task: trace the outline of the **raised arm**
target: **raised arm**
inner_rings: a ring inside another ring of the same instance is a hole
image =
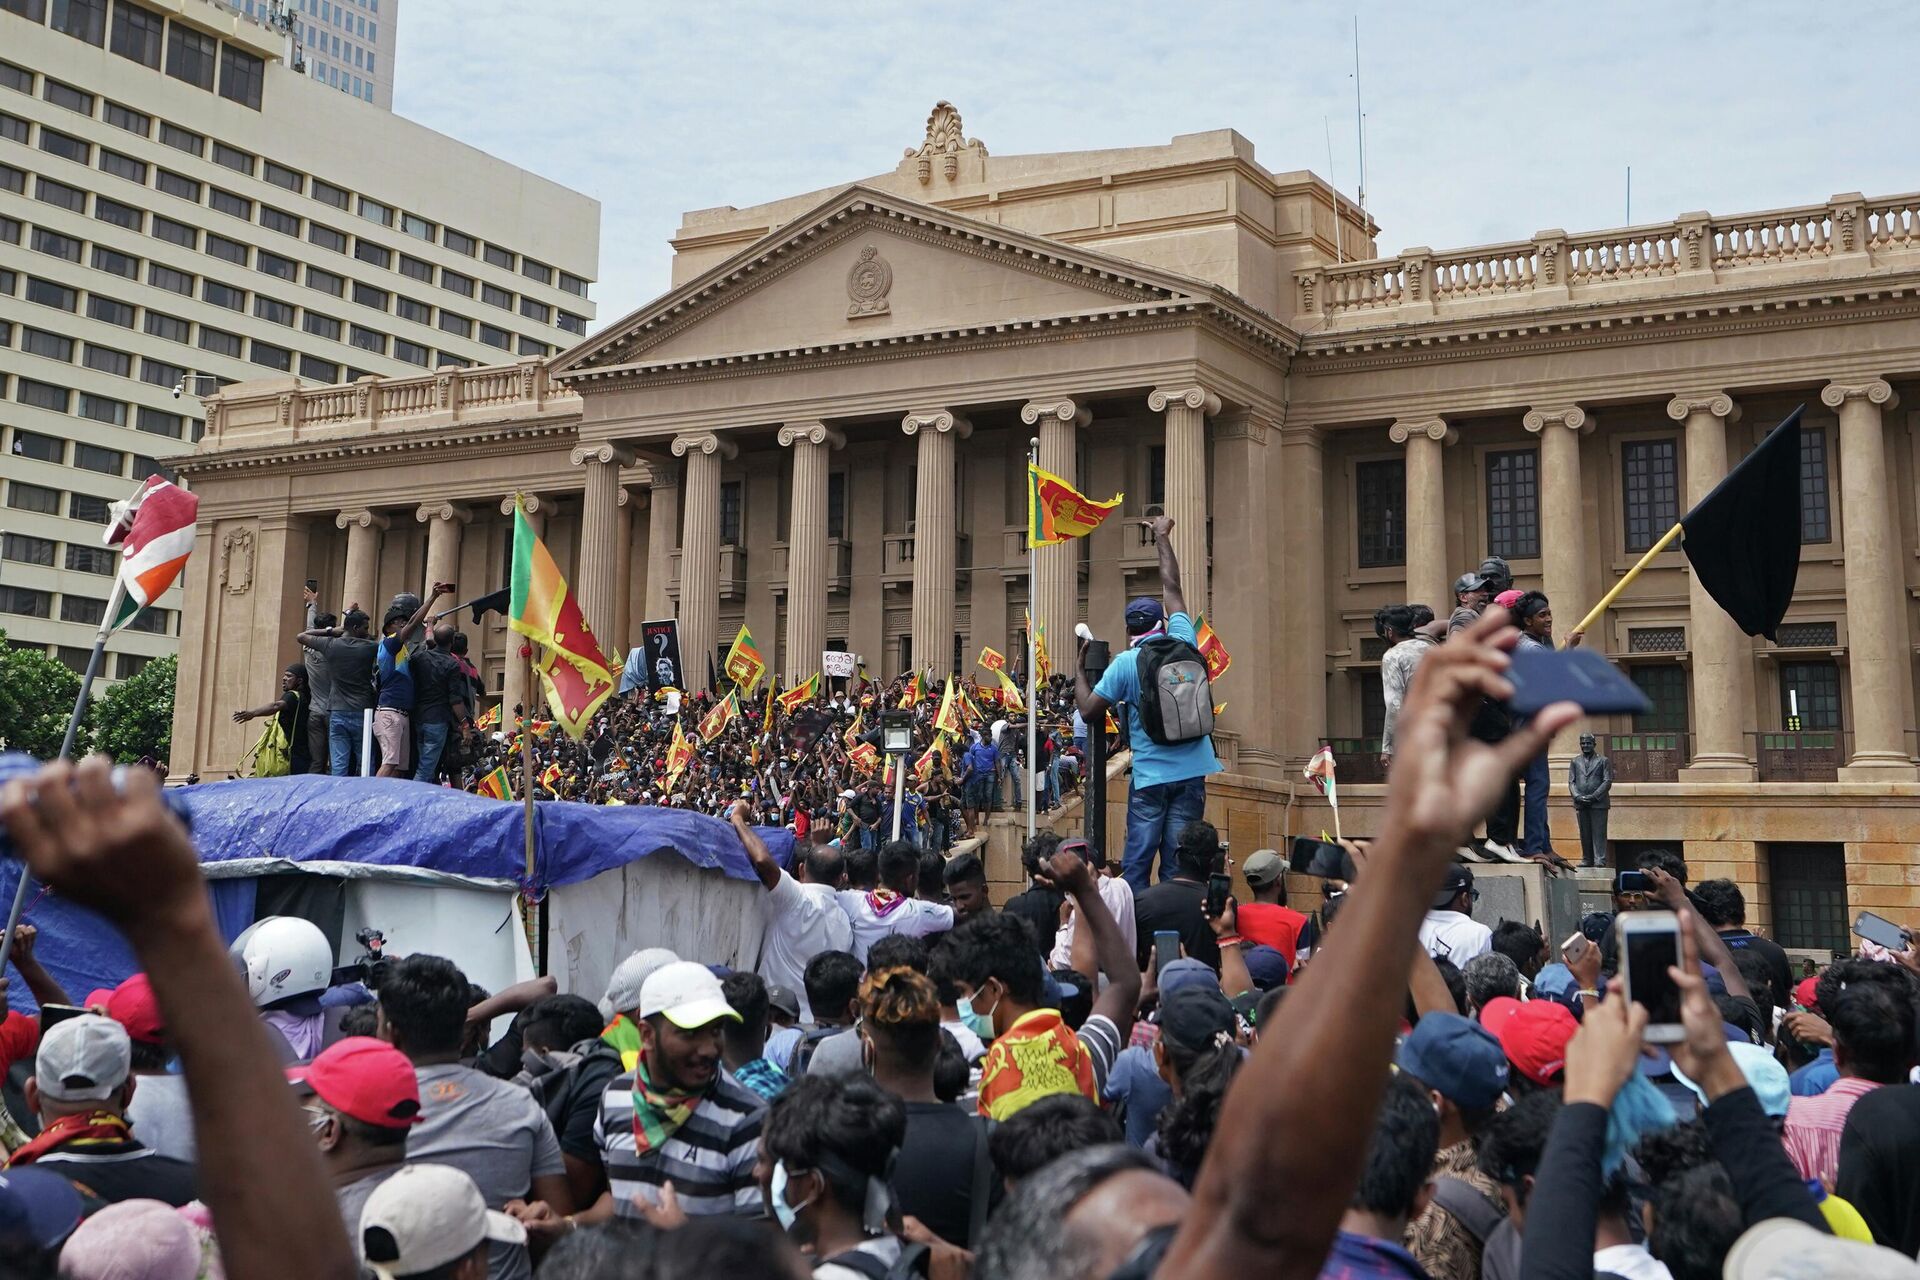
[[[295,641],[302,646],[310,648],[317,647],[322,641],[344,635],[344,629],[338,625],[330,628],[310,629],[300,632]]]
[[[1091,1013],[1108,1017],[1118,1027],[1123,1040],[1130,1029],[1138,1003],[1142,978],[1135,958],[1126,945],[1116,922],[1099,895],[1097,882],[1089,865],[1074,850],[1057,851],[1037,879],[1068,894],[1074,901],[1077,918],[1076,937],[1083,932],[1090,937],[1100,973],[1106,977],[1109,986],[1097,993]]]
[[[449,594],[455,589],[452,583],[436,583],[399,634],[402,643],[406,643],[418,631],[435,601],[442,596]]]
[[[1482,697],[1509,698],[1513,688],[1504,675],[1517,634],[1496,609],[1421,661],[1399,719],[1400,752],[1396,754],[1381,831],[1340,915],[1339,941],[1309,965],[1232,1085],[1198,1176],[1191,1205],[1157,1275],[1160,1280],[1232,1280],[1251,1275],[1303,1280],[1317,1276],[1359,1178],[1389,1063],[1419,924],[1445,864],[1479,818],[1492,809],[1514,773],[1579,713],[1570,703],[1554,704],[1497,746],[1469,740],[1466,729]]]
[[[115,770],[110,760],[96,754],[77,767],[60,760],[0,788],[0,816],[13,840],[13,851],[44,884],[105,916],[127,937],[150,980],[183,1067],[193,1115],[201,1196],[213,1213],[227,1274],[281,1280],[351,1280],[358,1270],[320,1157],[255,1010],[214,924],[211,904],[188,833],[161,801],[157,777],[145,769]]]
[[[1154,533],[1164,604],[1168,615],[1187,612],[1178,561],[1170,536],[1175,524],[1172,517],[1163,514],[1148,519],[1144,522]]]
[[[1082,716],[1088,723],[1089,733],[1104,732],[1103,722],[1100,718],[1113,705],[1108,699],[1095,693],[1088,680],[1085,664],[1087,641],[1079,640],[1076,647],[1074,695],[1076,706]]]
[[[1219,944],[1221,991],[1230,998],[1254,990],[1255,985],[1247,968],[1244,955],[1237,932],[1237,905],[1229,899],[1220,915],[1207,918]]]
[[[729,818],[744,847],[754,871],[765,888],[772,892],[780,883],[781,868],[763,841],[746,820],[747,802],[737,800],[729,812]]]
[[[11,960],[38,1005],[43,1008],[49,1004],[72,1004],[71,998],[60,982],[39,963],[34,948],[37,932],[34,925],[22,923],[15,927]]]

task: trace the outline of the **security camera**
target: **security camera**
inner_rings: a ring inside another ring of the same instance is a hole
[[[172,389],[172,398],[177,399],[181,398],[184,388],[184,380],[175,383]]]

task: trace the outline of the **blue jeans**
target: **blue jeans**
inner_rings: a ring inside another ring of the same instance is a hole
[[[359,774],[359,751],[364,717],[361,712],[336,710],[329,713],[329,768],[332,776],[355,776]]]
[[[413,780],[430,783],[435,781],[441,757],[444,751],[451,726],[446,722],[434,723],[422,723],[415,726],[418,761]]]
[[[1160,879],[1165,880],[1175,860],[1175,849],[1180,831],[1189,823],[1203,817],[1205,794],[1205,777],[1148,786],[1133,785],[1129,788],[1125,847],[1121,872],[1137,895],[1150,887],[1156,855],[1160,863]]]
[[[1527,763],[1522,775],[1524,784],[1522,853],[1529,856],[1551,851],[1548,822],[1548,798],[1550,786],[1550,772],[1547,754],[1543,752]]]

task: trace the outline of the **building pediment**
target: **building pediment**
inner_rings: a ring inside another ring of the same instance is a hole
[[[848,188],[750,247],[558,358],[551,370],[559,378],[586,378],[623,369],[722,361],[764,353],[816,350],[869,342],[890,342],[1043,320],[1208,303],[1243,310],[1244,304],[1205,282],[1149,269],[858,186]]]

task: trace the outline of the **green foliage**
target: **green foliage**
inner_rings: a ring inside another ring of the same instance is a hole
[[[57,757],[80,684],[80,677],[63,664],[39,649],[13,648],[6,645],[4,632],[0,632],[0,740],[10,750],[23,751],[46,761]],[[83,721],[73,749],[76,758],[88,751],[90,740],[87,721]]]
[[[111,754],[119,763],[133,763],[148,756],[164,764],[169,758],[178,659],[171,655],[152,661],[133,676],[107,689],[92,711],[93,749]]]

